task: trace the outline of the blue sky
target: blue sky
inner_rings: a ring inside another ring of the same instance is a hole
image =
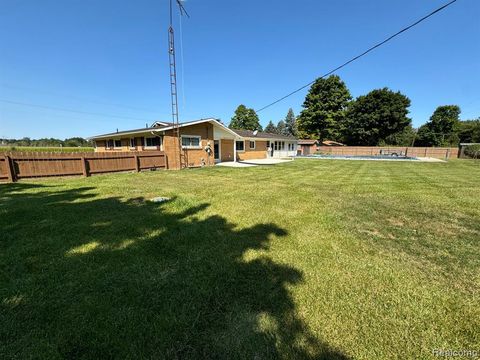
[[[140,127],[155,120],[170,120],[170,105],[167,44],[168,0],[115,1],[111,0],[1,0],[0,5],[0,101],[0,137],[20,138],[88,136],[105,132]],[[294,1],[216,0],[189,0],[184,3],[192,18],[180,21],[175,14],[181,121],[215,116],[227,124],[239,103],[258,109],[315,78],[443,4],[447,0],[298,0]],[[411,115],[415,126],[425,123],[437,105],[456,104],[461,106],[463,119],[480,117],[480,0],[459,0],[457,3],[372,53],[338,72],[355,97],[376,88],[387,87],[405,94],[412,100]],[[290,106],[298,115],[306,90],[258,114],[263,124],[282,119]],[[54,110],[46,107],[75,110],[81,113]],[[44,107],[33,107],[20,104],[33,104]]]

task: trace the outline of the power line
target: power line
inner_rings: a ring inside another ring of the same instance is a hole
[[[103,105],[113,106],[121,108],[146,112],[153,113],[157,113],[151,109],[147,109],[139,107],[130,106],[116,103],[105,102],[86,98],[72,95],[68,95],[63,93],[53,91],[49,91],[32,88],[13,85],[4,83],[0,83],[0,87],[3,87],[20,90],[25,90],[30,92],[50,95],[61,96],[65,98],[69,98],[92,103]]]
[[[456,2],[458,0],[453,0],[440,7],[408,26],[399,31],[373,46],[368,49],[360,54],[352,58],[346,62],[323,75],[318,78],[324,78],[330,75],[346,66],[364,56],[375,49],[381,46],[403,33],[414,27],[424,21],[430,17],[446,8]],[[278,103],[287,98],[315,83],[316,79],[307,84],[295,90],[273,102],[255,111],[259,112]]]
[[[115,115],[106,114],[102,113],[88,112],[79,110],[62,108],[55,107],[35,104],[20,102],[3,99],[0,99],[0,102],[16,105],[26,106],[40,108],[50,110],[60,111],[67,112],[89,115],[99,116],[113,118],[117,118],[133,120],[152,121],[151,119],[146,119]]]

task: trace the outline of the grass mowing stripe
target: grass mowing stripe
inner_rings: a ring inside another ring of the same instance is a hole
[[[53,178],[0,185],[0,224],[2,231],[0,246],[0,356],[4,358],[252,358],[379,359],[432,358],[432,349],[477,349],[480,342],[479,330],[480,251],[479,165],[473,161],[451,161],[445,164],[299,160],[286,164],[238,169],[217,167],[182,171],[115,174],[73,179]],[[159,205],[146,200],[156,196],[170,196],[172,201]]]

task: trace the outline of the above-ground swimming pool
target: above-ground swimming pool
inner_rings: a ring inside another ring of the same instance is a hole
[[[311,155],[300,155],[296,157],[300,158],[323,159],[328,159],[351,160],[374,160],[395,161],[417,161],[421,160],[415,157],[402,156],[382,155],[341,155],[319,154],[315,154]]]

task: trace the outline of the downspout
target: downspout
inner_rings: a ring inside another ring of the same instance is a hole
[[[161,149],[159,150],[162,150],[163,146],[163,136],[161,135],[159,135],[153,131],[151,131],[151,133],[152,135],[157,137],[161,139]]]

